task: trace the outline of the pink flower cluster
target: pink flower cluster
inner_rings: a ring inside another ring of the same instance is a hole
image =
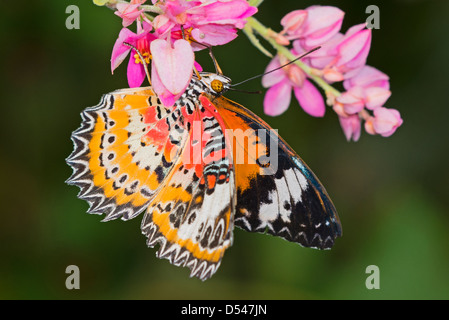
[[[195,61],[194,51],[203,49],[207,46],[224,45],[237,37],[237,29],[242,29],[245,25],[246,19],[257,12],[257,8],[250,6],[246,0],[200,0],[196,1],[178,0],[152,0],[153,8],[159,13],[152,21],[147,17],[144,4],[147,0],[131,0],[131,3],[117,3],[115,14],[122,18],[123,26],[112,52],[111,65],[112,72],[130,55],[127,72],[129,87],[139,87],[145,79],[145,72],[144,63],[151,63],[151,79],[153,88],[165,106],[171,106],[184,92],[190,81],[194,67],[201,72],[201,68]],[[137,33],[126,28],[135,22],[137,23]],[[136,47],[141,54],[140,56],[127,44]]]
[[[304,64],[313,69],[313,74],[323,79],[326,83],[331,84],[343,81],[345,92],[337,96],[333,96],[331,92],[326,92],[327,99],[339,117],[341,125],[347,139],[357,141],[361,135],[362,120],[365,120],[365,130],[370,134],[378,134],[386,137],[391,135],[403,123],[398,110],[382,107],[390,96],[388,76],[376,69],[365,64],[366,63],[371,44],[372,31],[363,24],[352,26],[344,35],[340,30],[343,20],[344,12],[333,6],[312,6],[304,10],[297,10],[289,13],[281,21],[283,29],[278,38],[280,43],[284,42],[293,41],[291,52],[296,57],[318,46],[322,48],[311,53],[301,60]],[[281,69],[266,75],[262,78],[262,84],[268,88],[264,101],[264,110],[266,114],[274,116],[283,113],[290,105],[292,89],[301,107],[309,114],[316,117],[322,117],[325,113],[325,103],[322,95],[318,89],[307,79],[308,75],[296,64],[291,64]],[[278,55],[269,64],[265,71],[272,70],[286,63],[288,59]]]
[[[319,46],[319,50],[313,51],[301,60],[305,68],[292,63],[280,69],[290,60],[279,53],[267,66],[266,71],[281,68],[262,77],[263,86],[269,88],[264,98],[264,112],[274,117],[286,111],[290,104],[293,92],[303,110],[314,117],[324,117],[327,102],[339,116],[340,123],[347,139],[357,141],[360,137],[363,120],[366,132],[386,137],[392,135],[403,122],[398,110],[383,107],[391,94],[388,75],[366,64],[371,45],[372,32],[363,24],[353,26],[344,33],[340,32],[345,12],[333,6],[312,6],[306,9],[290,12],[281,21],[283,29],[276,39],[280,45],[292,45],[290,52],[292,56],[299,56]],[[146,75],[146,65],[151,65],[151,85],[165,106],[171,106],[184,92],[190,81],[194,69],[201,71],[201,67],[195,60],[195,51],[213,46],[226,44],[237,37],[237,30],[244,27],[248,18],[257,13],[257,8],[250,6],[246,0],[151,0],[151,5],[145,0],[115,3],[115,14],[121,18],[123,27],[114,46],[111,59],[112,72],[129,56],[127,74],[129,87],[141,87]],[[342,81],[345,91],[340,93],[329,85]],[[320,90],[316,86],[318,77],[326,95],[326,103]],[[136,32],[131,31],[128,27],[135,22],[137,26]]]

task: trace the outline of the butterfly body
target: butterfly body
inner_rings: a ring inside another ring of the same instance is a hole
[[[205,280],[215,273],[227,248],[232,245],[234,225],[248,231],[271,233],[304,246],[326,249],[332,246],[336,237],[341,236],[341,227],[337,213],[324,188],[314,174],[292,149],[261,119],[245,108],[221,96],[230,87],[230,79],[221,75],[201,72],[201,80],[194,76],[186,91],[172,107],[164,107],[150,87],[118,90],[105,95],[97,106],[85,110],[82,114],[82,126],[72,134],[75,149],[67,160],[74,170],[68,183],[80,187],[79,197],[90,203],[89,213],[104,214],[106,221],[118,218],[127,220],[143,213],[141,228],[150,248],[159,243],[158,257],[169,259],[174,265],[190,267],[192,276]]]

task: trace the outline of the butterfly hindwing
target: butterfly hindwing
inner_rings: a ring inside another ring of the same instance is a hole
[[[248,231],[261,232],[266,232],[300,244],[304,246],[325,249],[332,247],[336,237],[341,236],[341,226],[337,212],[325,189],[314,174],[295,152],[289,147],[285,141],[260,118],[242,106],[223,97],[214,99],[220,114],[229,129],[244,129],[254,133],[249,136],[248,144],[244,146],[234,142],[234,152],[246,153],[246,161],[251,158],[256,161],[236,164],[237,200],[235,219],[235,225]],[[258,145],[258,150],[247,151],[252,145]],[[267,157],[276,162],[267,164]]]
[[[235,205],[235,190],[234,175],[231,155],[225,145],[224,132],[214,115],[206,108],[196,106],[192,115],[185,113],[185,121],[189,123],[189,138],[184,146],[180,160],[164,183],[163,187],[149,205],[142,222],[142,232],[147,236],[147,244],[152,247],[159,243],[158,257],[168,259],[172,264],[191,268],[191,275],[206,281],[218,268],[225,251],[232,243],[232,236]]]

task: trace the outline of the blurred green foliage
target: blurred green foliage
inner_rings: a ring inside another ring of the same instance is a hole
[[[100,217],[86,214],[87,204],[76,198],[77,188],[64,185],[72,170],[64,163],[72,148],[70,133],[80,125],[79,113],[86,107],[97,104],[102,94],[127,85],[124,65],[112,76],[109,63],[112,47],[121,27],[120,20],[109,9],[94,6],[91,1],[61,1],[14,2],[3,3],[0,34],[2,40],[1,65],[0,169],[1,174],[0,273],[0,299],[379,299],[449,299],[449,293],[449,187],[447,122],[449,118],[447,91],[449,68],[449,18],[449,2],[416,0],[368,1],[352,0],[330,1],[264,1],[256,17],[267,26],[280,31],[279,21],[287,12],[315,4],[336,5],[346,12],[343,30],[366,19],[365,7],[376,3],[381,9],[381,29],[373,31],[373,43],[368,63],[390,75],[393,94],[387,106],[399,109],[405,122],[395,135],[387,139],[363,134],[358,143],[346,142],[335,115],[330,109],[323,120],[308,117],[294,101],[286,113],[276,118],[263,116],[262,96],[233,93],[227,95],[261,115],[284,137],[318,175],[332,197],[342,219],[344,234],[331,251],[322,252],[306,248],[267,235],[251,234],[236,228],[234,244],[228,251],[217,274],[205,283],[188,277],[188,269],[175,267],[155,257],[155,250],[146,248],[145,239],[140,233],[140,219],[102,223]],[[214,50],[224,72],[237,82],[263,71],[269,60],[255,49],[243,35],[232,43]],[[65,267],[73,263],[81,269],[81,289],[69,291],[65,287]],[[79,5],[81,15],[81,29],[67,31],[65,8],[71,4]],[[365,267],[374,264],[380,267],[380,290],[367,290]],[[208,69],[213,68],[206,53],[200,53],[197,58]],[[246,90],[261,90],[260,80],[245,84]]]

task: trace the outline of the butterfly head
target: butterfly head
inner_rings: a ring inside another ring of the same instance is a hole
[[[200,74],[201,78],[197,80],[207,87],[210,93],[216,96],[220,96],[221,95],[230,89],[231,81],[231,79],[225,76],[214,73],[202,72],[200,72]]]

